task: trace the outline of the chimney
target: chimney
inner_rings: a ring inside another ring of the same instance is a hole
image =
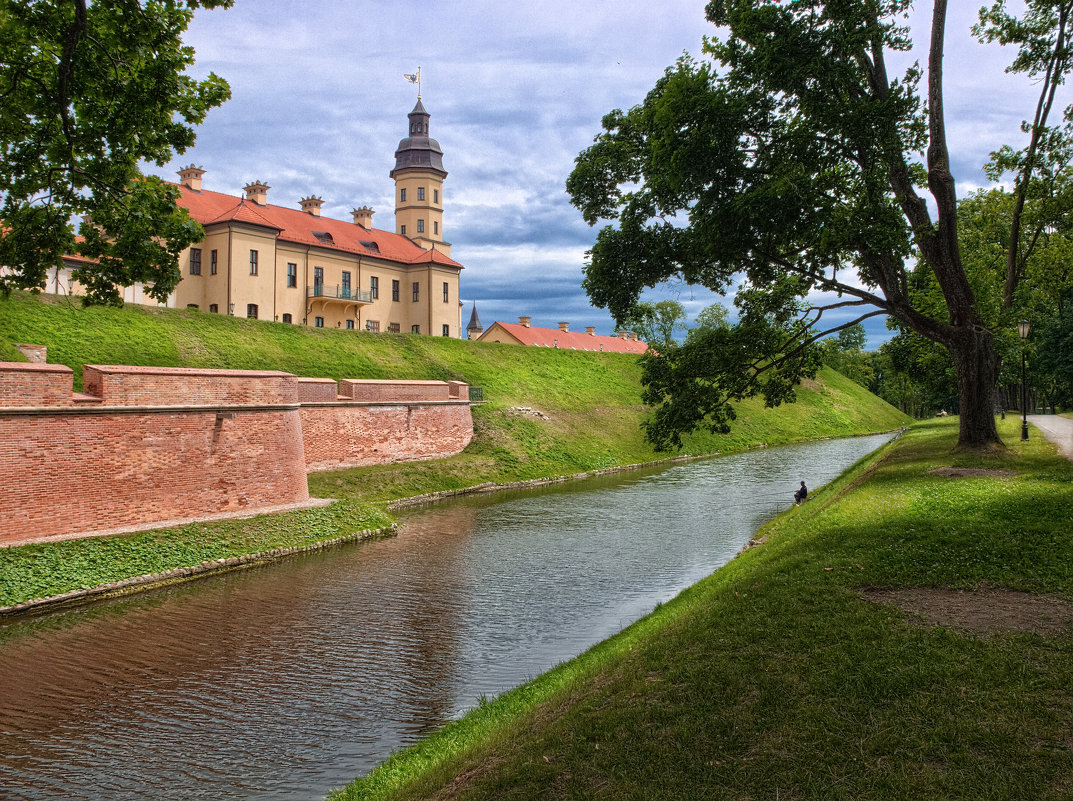
[[[630,333],[629,337],[630,341],[639,341],[639,334],[637,333]]]
[[[354,224],[358,225],[367,229],[372,229],[372,218],[374,211],[371,207],[364,206],[352,210],[353,220]]]
[[[526,328],[529,328],[531,324],[531,317],[527,316],[520,316],[519,321],[520,325]]]
[[[561,332],[569,332],[569,322],[559,322],[558,327]]]
[[[587,326],[585,329],[585,333],[591,336],[595,336],[595,327],[593,326]]]
[[[624,331],[617,331],[616,336],[621,340],[627,340],[628,336],[628,332]]]
[[[261,181],[255,181],[244,187],[246,199],[251,201],[258,205],[264,206],[267,205],[267,192],[271,187]]]
[[[321,217],[321,207],[324,199],[311,194],[308,198],[302,198],[299,203],[301,210],[317,217]]]
[[[188,166],[180,169],[178,173],[180,184],[193,191],[200,192],[202,185],[202,177],[206,172],[203,167],[196,166],[192,163]]]

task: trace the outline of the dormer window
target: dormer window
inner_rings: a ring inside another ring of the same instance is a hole
[[[333,245],[335,244],[331,233],[329,232],[313,231],[312,234],[318,241],[324,244]]]

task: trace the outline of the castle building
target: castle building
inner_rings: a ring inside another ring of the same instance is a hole
[[[462,265],[451,258],[449,243],[444,240],[444,171],[440,144],[429,136],[429,116],[419,97],[409,117],[408,135],[400,141],[390,175],[395,181],[395,233],[372,227],[373,209],[363,206],[353,210],[350,222],[322,217],[323,199],[313,194],[300,200],[295,208],[268,203],[269,184],[253,180],[239,197],[203,189],[204,168],[192,165],[179,170],[180,203],[205,230],[205,238],[179,255],[183,277],[166,305],[209,312],[318,327],[462,337],[459,279]],[[80,289],[69,280],[77,260],[70,260],[64,273],[49,277],[49,290],[78,294]],[[125,288],[123,299],[141,303],[140,287]]]

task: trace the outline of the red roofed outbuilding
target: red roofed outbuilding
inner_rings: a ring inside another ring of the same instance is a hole
[[[638,339],[636,334],[621,332],[616,336],[596,335],[594,327],[587,327],[585,333],[571,332],[567,323],[561,322],[556,329],[536,327],[531,325],[531,317],[519,317],[519,323],[507,323],[496,321],[477,338],[480,341],[574,350],[643,354],[648,348],[646,343]]]

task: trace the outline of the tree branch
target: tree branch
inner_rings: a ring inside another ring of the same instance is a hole
[[[70,116],[70,102],[68,94],[68,88],[74,77],[74,57],[80,40],[88,25],[86,5],[86,0],[75,0],[75,19],[66,32],[62,54],[58,66],[58,77],[56,101],[57,111],[61,120],[64,137],[66,141],[68,162],[73,165],[74,161],[74,147]]]
[[[1010,240],[1007,255],[1007,273],[1003,289],[1003,309],[1012,307],[1014,293],[1021,278],[1024,264],[1027,260],[1027,253],[1022,261],[1018,256],[1021,224],[1029,182],[1035,169],[1036,155],[1041,135],[1053,105],[1057,87],[1068,64],[1065,43],[1071,3],[1063,2],[1059,7],[1059,22],[1054,47],[1048,61],[1042,88],[1038,99],[1032,126],[1029,146],[1015,188],[1015,205],[1011,219]]]

